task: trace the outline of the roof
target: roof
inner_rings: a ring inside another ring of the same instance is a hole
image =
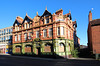
[[[77,27],[77,23],[76,20],[72,22],[74,27],[74,24],[76,28]]]
[[[17,22],[17,26],[18,25],[22,24],[23,20],[19,15],[17,18],[16,16],[16,19],[13,25],[14,27]]]
[[[22,23],[22,25],[25,21],[26,20],[28,19],[29,21],[33,21],[32,17],[31,19],[26,13],[26,15]]]
[[[63,11],[62,8],[61,9],[56,11],[55,13],[57,13],[61,11]]]
[[[48,16],[50,15],[51,16],[53,15],[47,10],[46,9],[41,17]]]
[[[91,26],[93,26],[100,25],[100,19],[97,19],[90,21]]]

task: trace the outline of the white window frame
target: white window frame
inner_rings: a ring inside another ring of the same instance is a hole
[[[17,35],[15,35],[15,41],[17,41]]]
[[[19,34],[18,37],[18,41],[21,41],[21,34]]]
[[[61,35],[64,35],[64,27],[60,27],[61,31]]]
[[[17,27],[18,29],[19,32],[19,26]]]

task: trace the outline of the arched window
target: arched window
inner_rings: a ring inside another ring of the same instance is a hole
[[[45,44],[44,48],[44,52],[52,52],[53,47],[52,46],[51,44]]]
[[[59,45],[59,52],[64,52],[65,50],[64,45],[65,44],[61,43]]]

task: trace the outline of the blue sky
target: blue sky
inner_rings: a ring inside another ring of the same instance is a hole
[[[92,17],[93,19],[97,19],[100,18],[100,0],[0,0],[0,29],[7,27],[12,26],[15,20],[15,19],[17,16],[21,16],[23,19],[25,16],[27,11],[27,14],[32,18],[34,18],[34,15],[35,17],[37,10],[40,16],[42,15],[44,11],[46,6],[47,6],[47,10],[51,12],[52,14],[56,12],[57,9],[58,11],[61,7],[63,9],[63,13],[65,14],[69,12],[70,9],[72,16],[72,18],[73,22],[76,18],[77,24],[77,34],[80,39],[80,44],[83,45],[87,45],[87,35],[88,19],[88,15],[90,10],[92,10]],[[92,9],[93,7],[93,11]]]

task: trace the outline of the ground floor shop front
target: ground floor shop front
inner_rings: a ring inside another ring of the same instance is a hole
[[[4,44],[0,44],[0,53],[3,54],[11,54],[12,52],[12,45]]]
[[[73,51],[74,47],[74,42],[72,40],[62,39],[64,40],[58,39],[54,39],[56,40],[47,40],[38,42],[38,41],[23,43],[21,43],[13,44],[13,54],[29,55],[40,56],[56,56],[63,57],[67,57],[67,58],[71,56],[71,51]]]

